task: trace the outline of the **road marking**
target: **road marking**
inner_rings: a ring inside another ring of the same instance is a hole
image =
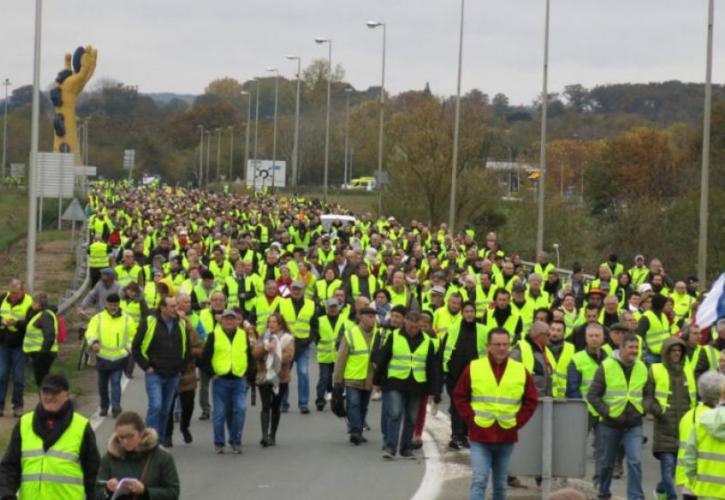
[[[96,431],[100,425],[104,422],[106,417],[102,417],[99,415],[100,409],[91,415],[90,420],[91,425],[93,430]],[[122,396],[125,391],[130,381],[123,373],[122,378],[121,386],[121,390]]]
[[[423,438],[423,448],[425,459],[425,473],[417,490],[411,500],[435,500],[440,494],[442,487],[445,468],[440,455],[437,444],[431,431],[426,429]],[[428,413],[430,417],[430,411]]]

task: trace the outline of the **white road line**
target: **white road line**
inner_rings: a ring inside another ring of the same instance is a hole
[[[423,438],[423,451],[426,458],[425,463],[425,472],[422,480],[417,490],[411,500],[435,500],[441,492],[444,473],[444,468],[437,445],[430,432],[427,429]]]
[[[106,417],[101,417],[99,414],[100,409],[91,415],[90,420],[91,425],[93,430],[96,431],[98,428],[104,421]],[[121,388],[122,394],[124,393],[130,381],[124,374],[122,377]]]

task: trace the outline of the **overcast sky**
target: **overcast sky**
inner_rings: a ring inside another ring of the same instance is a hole
[[[283,57],[289,53],[303,56],[303,64],[328,54],[326,48],[313,43],[316,35],[333,38],[333,64],[342,63],[349,81],[360,90],[379,83],[382,32],[366,28],[365,21],[376,18],[388,24],[387,88],[394,93],[408,89],[422,89],[427,81],[435,94],[455,93],[460,9],[460,0],[44,0],[41,79],[45,88],[63,66],[63,53],[81,45],[94,45],[100,50],[96,78],[108,77],[138,86],[142,92],[201,93],[208,81],[225,75],[244,80],[263,73],[268,66],[277,66],[287,77],[294,77],[294,64]],[[560,91],[566,84],[579,83],[589,86],[606,83],[662,81],[672,79],[701,82],[704,78],[707,0],[551,0],[550,91]],[[463,76],[463,92],[475,87],[489,94],[505,92],[513,103],[530,103],[541,90],[545,0],[468,0],[466,4]],[[32,81],[34,0],[0,0],[0,77],[22,85]],[[720,8],[715,18],[714,81],[725,80],[725,8]]]

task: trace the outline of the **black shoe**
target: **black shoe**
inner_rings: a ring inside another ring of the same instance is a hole
[[[412,443],[411,445],[411,449],[416,450],[422,449],[423,443],[421,438],[415,438]]]
[[[193,439],[193,437],[188,429],[184,429],[180,432],[182,432],[183,438],[185,443],[188,444],[192,443]]]
[[[269,446],[276,446],[276,436],[272,434],[268,438],[268,442]]]
[[[362,442],[361,436],[356,433],[352,433],[349,438],[350,442],[356,446],[360,445]]]
[[[369,441],[363,436],[365,435],[360,435],[360,439],[362,443],[366,443]]]
[[[263,437],[260,441],[260,445],[264,448],[268,447],[270,446],[269,437],[267,436],[263,436]]]
[[[99,411],[99,416],[102,417],[106,417],[108,414],[108,409],[103,409]]]
[[[393,460],[395,455],[395,452],[389,449],[385,449],[384,447],[382,457],[386,460]]]
[[[404,459],[412,460],[416,459],[416,457],[412,450],[406,449],[407,450],[402,450],[400,453],[401,458],[406,458]]]
[[[123,412],[122,408],[118,407],[120,408],[113,408],[111,413],[113,418],[115,419],[116,418]]]
[[[310,413],[310,411],[308,407],[304,406],[305,407],[301,407],[300,410],[301,414],[305,414],[305,415]]]
[[[460,445],[458,441],[454,439],[451,439],[448,444],[448,448],[452,450],[460,450]]]
[[[466,449],[470,449],[470,444],[467,438],[463,438],[458,441],[460,446]]]
[[[323,411],[325,407],[325,402],[316,402],[316,407],[317,411]]]
[[[210,418],[210,413],[205,411],[203,411],[199,418],[199,420],[209,420]]]
[[[169,437],[162,441],[161,444],[164,448],[169,448],[173,447],[173,443],[171,438]]]

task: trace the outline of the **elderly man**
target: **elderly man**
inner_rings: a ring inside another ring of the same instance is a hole
[[[80,309],[92,309],[96,312],[102,311],[106,306],[106,300],[109,295],[113,294],[120,295],[120,286],[115,276],[115,271],[111,268],[105,268],[100,271],[100,279],[81,302]]]
[[[516,345],[512,351],[511,358],[522,363],[527,370],[532,376],[539,396],[552,396],[553,390],[553,370],[556,365],[555,359],[548,347],[549,341],[550,329],[549,325],[542,321],[536,321],[531,327],[530,333]]]
[[[695,423],[687,441],[683,463],[686,478],[690,482],[693,493],[699,498],[725,498],[725,468],[722,460],[725,455],[725,433],[723,429],[723,421],[725,421],[725,383],[720,381],[720,404],[712,410],[704,412]]]
[[[22,348],[26,326],[26,317],[32,305],[32,297],[26,293],[22,282],[18,279],[11,279],[8,291],[0,296],[0,416],[3,415],[8,383],[11,373],[13,373],[13,393],[12,397],[13,415],[18,418],[22,413],[23,407],[24,374],[26,358]]]
[[[677,463],[675,471],[675,484],[682,488],[683,499],[693,500],[697,497],[692,490],[692,485],[686,474],[688,468],[691,472],[696,470],[696,462],[693,455],[686,457],[687,446],[682,446],[682,443],[688,443],[695,423],[699,421],[702,414],[709,410],[717,407],[720,401],[721,388],[725,387],[725,375],[712,370],[704,374],[698,379],[697,386],[701,400],[699,404],[683,415],[679,423],[679,439],[680,445],[677,456]]]

